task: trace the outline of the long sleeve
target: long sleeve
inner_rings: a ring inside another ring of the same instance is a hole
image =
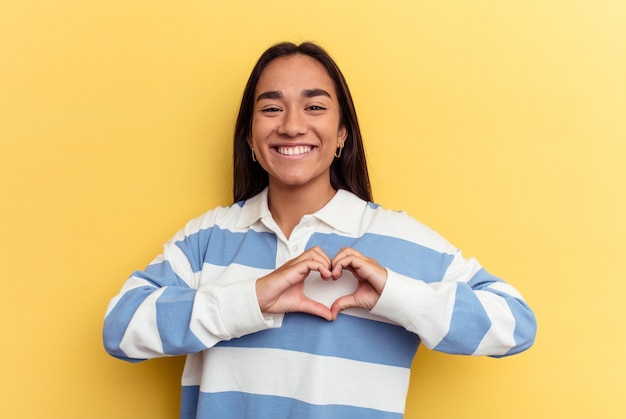
[[[323,221],[344,234],[315,235],[311,243],[322,246],[328,254],[335,254],[343,247],[352,247],[376,261],[388,270],[388,279],[379,300],[370,312],[375,315],[390,320],[417,335],[428,348],[455,354],[503,356],[523,351],[533,344],[536,332],[535,316],[520,294],[514,287],[489,273],[473,258],[465,259],[460,251],[439,234],[403,211],[393,211],[371,203],[366,203],[345,192],[335,205],[317,214]]]
[[[505,356],[514,354],[525,350],[533,344],[536,332],[536,320],[532,311],[515,288],[490,274],[473,259],[465,260],[457,250],[442,280],[435,282],[429,282],[404,276],[388,269],[388,280],[380,299],[372,311],[402,325],[408,330],[417,334],[428,348],[447,353],[473,355]]]
[[[139,360],[163,356],[195,353],[213,346],[221,341],[228,340],[271,327],[274,320],[261,314],[255,294],[255,281],[259,273],[243,265],[229,270],[213,266],[207,269],[205,262],[210,255],[223,253],[223,247],[212,244],[211,238],[221,230],[213,225],[209,215],[192,222],[171,241],[164,246],[164,251],[145,270],[134,272],[108,306],[104,324],[103,337],[105,348],[112,356],[128,360]]]

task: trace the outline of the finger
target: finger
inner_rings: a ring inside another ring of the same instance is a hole
[[[318,271],[322,277],[330,278],[330,271],[324,262],[313,259],[306,259],[296,262],[292,261],[284,265],[280,268],[260,279],[261,282],[269,287],[268,292],[275,294],[281,293],[287,288],[304,281],[309,275],[311,271]]]
[[[316,246],[310,249],[309,249],[301,255],[295,259],[296,263],[300,263],[305,262],[310,270],[315,270],[319,272],[323,280],[327,280],[331,278],[331,261],[327,254],[318,246]],[[308,262],[318,263],[315,266],[311,265]]]
[[[384,268],[374,260],[360,255],[352,255],[352,254],[333,261],[332,272],[333,278],[338,279],[344,269],[349,271],[357,278],[368,282],[375,288],[378,293],[381,293],[387,279],[387,270]]]
[[[323,279],[329,279],[332,275],[329,262],[313,258],[300,262],[300,269],[301,267],[304,281],[308,275],[312,271],[317,271]]]
[[[310,247],[309,251],[313,251],[322,256],[327,260],[330,262],[330,258],[324,250],[319,246],[315,246],[311,248]]]
[[[332,320],[336,320],[340,312],[347,309],[357,307],[357,304],[354,295],[346,295],[338,298],[331,306],[330,311],[332,316]]]
[[[348,253],[339,253],[333,260],[331,264],[331,271],[334,279],[340,278],[344,269],[348,270],[357,276],[356,269],[360,266],[362,266],[362,260],[359,255],[356,255]]]
[[[296,262],[304,260],[314,260],[318,261],[326,266],[330,269],[331,264],[331,260],[327,254],[318,246],[309,249],[304,252],[293,260]]]
[[[331,310],[326,306],[320,303],[310,299],[306,298],[302,300],[302,301],[299,311],[305,313],[314,315],[325,319],[326,320],[331,321],[334,319]]]
[[[329,262],[330,262],[330,258],[323,249],[319,246],[315,246],[313,247],[308,249],[304,252],[300,256],[314,254]]]
[[[363,259],[363,255],[358,251],[353,248],[349,247],[344,247],[339,250],[339,252],[334,256],[336,257],[332,259],[334,260],[339,259],[351,256],[355,256]]]
[[[339,251],[335,256],[331,262],[332,271],[334,276],[341,276],[340,271],[349,267],[355,259],[363,259],[363,255],[354,249],[349,247],[342,247]]]

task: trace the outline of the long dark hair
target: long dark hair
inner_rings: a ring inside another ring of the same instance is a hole
[[[340,122],[348,132],[340,158],[335,158],[330,168],[330,180],[333,188],[347,190],[367,201],[372,201],[372,196],[363,143],[354,104],[346,80],[337,65],[327,52],[316,44],[306,42],[299,45],[288,42],[284,42],[271,47],[262,54],[251,73],[244,90],[235,128],[233,154],[234,174],[233,191],[234,201],[237,202],[251,197],[262,191],[269,183],[268,174],[260,165],[252,160],[248,139],[251,131],[256,87],[261,74],[268,64],[276,58],[301,54],[314,58],[323,65],[334,83],[341,112]]]

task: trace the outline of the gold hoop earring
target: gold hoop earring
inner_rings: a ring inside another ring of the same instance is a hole
[[[251,153],[253,162],[254,162],[258,161],[256,159],[255,153],[253,148],[251,148]]]
[[[342,143],[339,148],[338,146],[336,153],[335,151],[335,156],[336,158],[340,158],[341,156],[344,145]]]

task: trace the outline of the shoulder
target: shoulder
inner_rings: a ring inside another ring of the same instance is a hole
[[[389,209],[377,203],[368,203],[362,220],[361,227],[364,233],[379,235],[407,241],[422,246],[435,250],[442,253],[454,253],[457,249],[453,246],[442,236],[434,230],[403,210],[397,210]]]
[[[243,214],[245,213],[244,208],[247,201],[243,201],[226,206],[217,206],[188,221],[182,229],[176,233],[172,240],[177,241],[182,240],[186,237],[192,236],[199,233],[216,228],[223,230],[240,230],[239,224]]]

